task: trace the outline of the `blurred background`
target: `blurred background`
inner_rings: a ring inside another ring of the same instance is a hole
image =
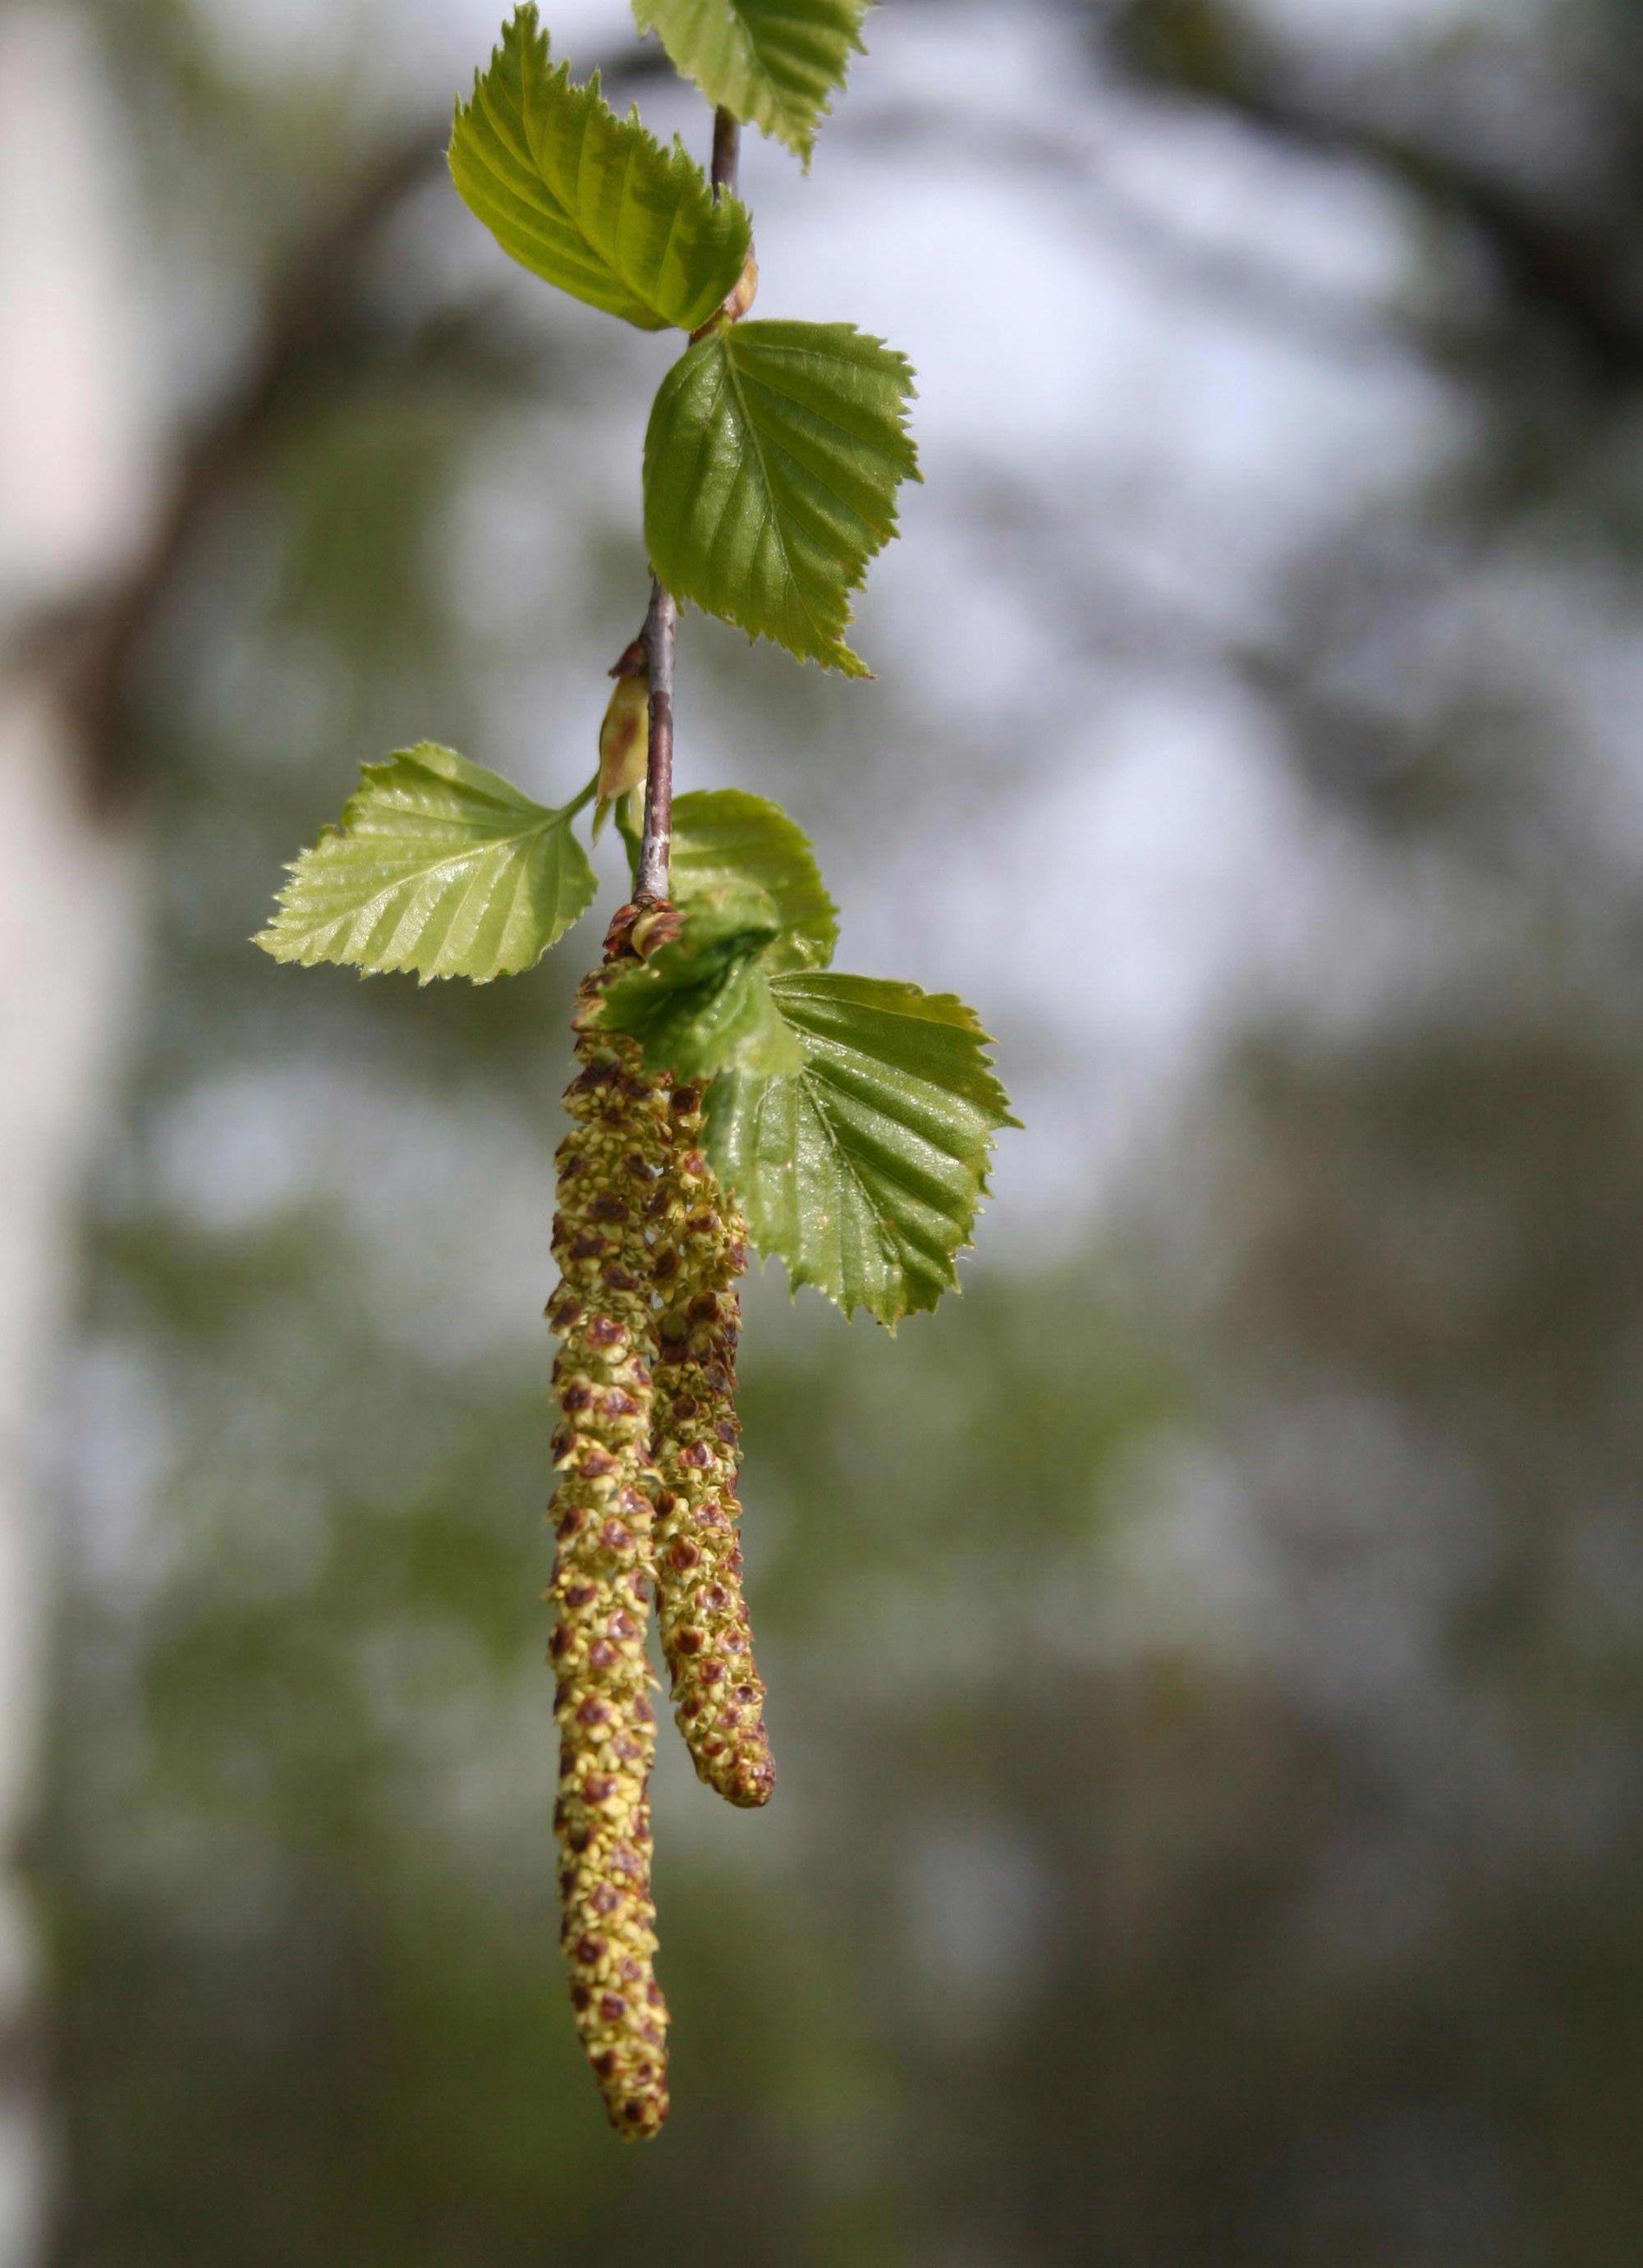
[[[514,270],[467,216],[442,172],[453,92],[490,50],[500,0],[25,0],[0,10],[0,2259],[8,2268],[1633,2268],[1643,2250],[1643,22],[1633,0],[888,0],[807,179],[750,136],[743,158],[770,315],[851,318],[912,355],[926,483],[873,571],[858,643],[877,680],[856,686],[695,617],[681,639],[681,784],[774,794],[814,836],[842,906],[842,965],[962,991],[996,1036],[1025,1123],[1004,1139],[964,1295],[894,1339],[755,1281],[745,1356],[747,1548],[782,1786],[768,1815],[717,1806],[667,1747],[656,1786],[675,2110],[666,2136],[637,2154],[606,2134],[564,1998],[550,1834],[547,1568],[551,1158],[588,921],[532,976],[484,990],[275,968],[246,942],[361,762],[431,736],[557,799],[591,770],[604,674],[640,619],[638,445],[671,346],[593,314]],[[705,152],[708,115],[615,0],[564,0],[544,15],[578,70]]]

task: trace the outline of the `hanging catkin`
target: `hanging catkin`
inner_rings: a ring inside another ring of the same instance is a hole
[[[652,1423],[654,1323],[649,1234],[673,1143],[667,1078],[644,1071],[635,1042],[593,1028],[589,1020],[608,976],[630,955],[630,908],[612,923],[605,967],[584,982],[573,1021],[578,1068],[565,1098],[572,1125],[558,1152],[559,1202],[552,1239],[562,1281],[547,1312],[561,1343],[553,1373],[561,1420],[553,1447],[559,1476],[551,1510],[558,1542],[550,1596],[557,1613],[549,1653],[557,1673],[556,1715],[561,1732],[560,1790],[555,1817],[561,1856],[562,1929],[578,2030],[615,2127],[629,2139],[654,2134],[667,2116],[666,2005],[652,1970],[656,1948],[648,1786],[656,1736],[645,1650],[652,1515],[646,1488]]]
[[[656,1572],[662,1646],[672,1682],[676,1720],[703,1780],[735,1805],[762,1806],[774,1791],[775,1771],[763,1718],[765,1692],[754,1662],[750,1625],[741,1581],[735,1361],[740,1329],[739,1278],[747,1263],[746,1227],[739,1211],[721,1189],[702,1150],[702,1101],[698,1090],[681,1085],[671,1095],[674,1148],[670,1168],[669,1239],[657,1252],[654,1272],[662,1300],[654,1378],[652,1459],[660,1484],[656,1500]]]

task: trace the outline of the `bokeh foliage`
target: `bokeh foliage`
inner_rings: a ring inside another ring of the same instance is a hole
[[[34,1866],[52,1965],[64,2268],[500,2268],[652,2261],[1035,2268],[1631,2268],[1643,2213],[1639,1493],[1643,1192],[1635,873],[1569,817],[1567,717],[1521,702],[1487,638],[1424,709],[1400,660],[1432,589],[1500,556],[1551,593],[1573,559],[1637,608],[1637,396],[1643,385],[1508,265],[1463,339],[1439,324],[1422,350],[1469,391],[1471,458],[1396,528],[1352,526],[1297,577],[1281,646],[1254,665],[1296,777],[1411,902],[1485,939],[1423,992],[1324,1032],[1258,1012],[1212,1060],[1124,1203],[967,1272],[965,1297],[894,1341],[755,1284],[746,1347],[748,1553],[783,1786],[768,1817],[720,1815],[674,1756],[659,1778],[665,1981],[678,2019],[677,2105],[667,2140],[638,2166],[608,2142],[565,2018],[555,1934],[544,1634],[548,1200],[571,963],[481,991],[275,970],[247,947],[284,856],[370,756],[434,732],[554,800],[591,770],[604,666],[631,632],[643,579],[632,505],[578,481],[609,421],[636,437],[656,373],[642,350],[469,305],[390,257],[365,276],[359,323],[276,405],[149,642],[123,728],[157,846],[149,1024],[88,1226],[92,1281],[67,1409],[63,1569],[52,1753]],[[179,261],[255,276],[327,185],[344,94],[269,81],[180,0],[121,0],[100,13],[158,232]],[[1276,134],[1308,89],[1238,10],[1156,4],[1121,10],[1103,64]],[[746,743],[807,750],[818,827],[875,792],[827,688],[755,671]],[[1635,151],[1643,65],[1625,9],[1564,9],[1564,98]],[[989,792],[974,751],[909,718],[908,777]],[[1075,572],[1087,533],[1011,520],[978,475],[976,521]],[[695,623],[697,714],[724,716],[748,657]],[[1589,248],[1630,219],[1625,169],[1567,192]],[[1484,217],[1439,184],[1428,218],[1434,273]],[[1354,163],[1445,132],[1418,104],[1396,133],[1338,135]],[[476,598],[473,518],[517,546]],[[1483,28],[1470,55],[1514,85],[1514,40]],[[1465,42],[1411,66],[1417,89],[1467,70]],[[1309,50],[1327,93],[1335,33]],[[507,516],[527,466],[529,528]]]

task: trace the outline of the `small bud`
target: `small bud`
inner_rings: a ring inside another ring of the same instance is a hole
[[[756,296],[759,276],[756,260],[750,250],[737,284],[708,319],[690,334],[691,343],[696,342],[726,324],[737,322],[748,312]]]
[[[682,917],[672,904],[664,902],[647,906],[632,924],[630,938],[631,949],[642,960],[679,938],[683,929]]]
[[[648,745],[648,679],[641,659],[637,673],[618,675],[600,730],[598,787],[593,828],[595,838],[601,830],[612,804],[643,784],[645,776]]]
[[[756,296],[759,276],[757,261],[750,250],[737,284],[723,304],[723,311],[732,321],[739,320],[749,311]]]

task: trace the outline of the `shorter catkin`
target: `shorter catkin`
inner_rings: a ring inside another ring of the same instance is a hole
[[[562,1931],[578,2027],[614,2126],[628,2139],[654,2134],[667,2116],[666,2005],[653,1970],[656,1944],[648,1785],[656,1737],[645,1647],[652,1515],[648,1487],[654,1321],[649,1219],[673,1142],[667,1078],[645,1071],[634,1042],[595,1029],[588,1020],[616,958],[584,983],[575,1018],[578,1071],[565,1098],[573,1125],[558,1152],[560,1201],[553,1233],[562,1281],[547,1312],[561,1343],[553,1375],[562,1419],[553,1442],[558,1477],[552,1509],[557,1543],[550,1598],[557,1612],[549,1655],[556,1670],[556,1715],[561,1733],[560,1793],[554,1819],[561,1852]],[[608,949],[619,957],[627,932],[619,915]]]
[[[654,1537],[658,1606],[663,1652],[671,1677],[676,1720],[702,1779],[734,1805],[755,1808],[770,1800],[776,1776],[763,1714],[765,1690],[755,1665],[739,1539],[739,1424],[735,1410],[735,1359],[740,1330],[738,1280],[747,1263],[746,1223],[719,1186],[703,1152],[701,1094],[682,1085],[671,1096],[674,1146],[669,1172],[671,1240],[659,1246],[652,1268],[662,1300],[653,1381],[652,1461],[659,1476]]]

